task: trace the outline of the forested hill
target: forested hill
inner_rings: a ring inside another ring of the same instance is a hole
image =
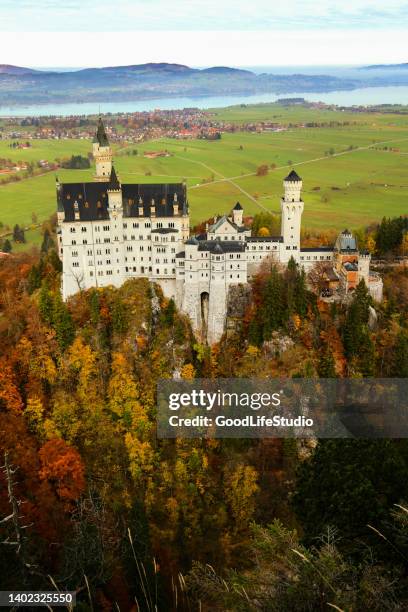
[[[292,261],[286,271],[265,267],[253,281],[252,296],[240,328],[211,348],[192,336],[188,320],[146,279],[132,279],[120,287],[81,291],[64,304],[60,294],[60,262],[49,238],[39,254],[3,255],[0,261],[0,432],[0,542],[22,540],[22,546],[5,545],[0,556],[0,571],[3,589],[55,590],[76,590],[83,610],[135,610],[164,610],[324,610],[332,603],[340,609],[367,610],[398,610],[387,605],[398,600],[406,610],[408,585],[404,564],[408,528],[404,509],[396,517],[391,513],[408,498],[408,448],[405,441],[326,440],[315,447],[292,440],[157,440],[155,385],[160,378],[229,377],[408,376],[408,270],[396,267],[385,275],[385,302],[377,306],[377,325],[368,324],[371,299],[362,283],[349,307],[322,304],[306,286],[304,275]],[[366,525],[386,532],[390,547]]]
[[[352,89],[359,86],[359,81],[344,79],[326,75],[306,75],[294,74],[290,75],[256,74],[250,71],[221,66],[199,69],[177,64],[163,63],[147,64],[84,69],[76,71],[60,72],[29,71],[15,66],[0,66],[0,104],[43,103],[102,101],[122,101],[175,96],[198,96],[232,94],[248,94],[262,92],[271,92],[282,93],[316,91],[330,91],[342,89]]]

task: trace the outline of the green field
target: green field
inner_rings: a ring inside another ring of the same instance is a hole
[[[283,132],[223,134],[220,141],[163,139],[130,146],[139,150],[139,156],[117,155],[115,164],[122,182],[176,182],[186,179],[189,189],[189,198],[192,224],[228,210],[239,200],[248,215],[265,210],[278,211],[283,179],[291,166],[303,177],[305,208],[303,226],[310,228],[357,228],[380,220],[384,215],[393,216],[408,213],[408,117],[400,115],[356,114],[298,108],[288,110],[274,105],[260,105],[252,107],[224,109],[216,112],[225,120],[248,121],[262,118],[285,123],[304,121],[330,122],[334,120],[353,121],[352,125],[340,127],[292,127]],[[44,175],[0,187],[0,221],[11,226],[16,223],[30,224],[33,211],[42,221],[55,211],[55,177],[52,172]],[[91,143],[83,140],[39,141],[38,148],[15,152],[19,159],[33,159],[32,154],[49,160],[77,153],[84,155],[91,150]],[[61,181],[72,182],[92,179],[92,169],[84,171],[64,170],[57,172]],[[143,151],[167,149],[173,156],[154,160],[143,157]],[[265,163],[270,167],[268,176],[256,177],[256,168]],[[4,155],[4,143],[0,143],[0,156]]]

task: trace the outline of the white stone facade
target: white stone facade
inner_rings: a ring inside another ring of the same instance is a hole
[[[375,299],[380,300],[382,296],[382,280],[370,272],[370,254],[358,253],[354,238],[346,231],[340,235],[335,246],[303,250],[300,245],[301,218],[304,206],[301,196],[302,180],[293,170],[284,180],[284,195],[281,200],[281,236],[252,237],[250,229],[243,224],[243,208],[237,202],[230,216],[219,217],[202,235],[190,237],[187,194],[185,184],[136,185],[120,183],[112,164],[112,155],[103,125],[100,120],[93,148],[96,165],[96,175],[93,183],[79,183],[57,184],[58,214],[58,243],[60,256],[63,264],[62,291],[64,300],[82,289],[112,285],[119,288],[128,278],[145,277],[161,286],[166,297],[174,299],[178,307],[190,317],[194,331],[210,344],[219,340],[225,329],[228,293],[232,285],[246,284],[266,258],[285,264],[292,258],[307,270],[318,264],[333,264],[333,274],[350,290],[360,278],[364,279]]]

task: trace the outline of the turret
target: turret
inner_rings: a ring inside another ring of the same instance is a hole
[[[98,121],[98,125],[93,144],[93,156],[95,161],[96,171],[94,178],[97,181],[102,182],[109,181],[112,169],[112,153],[101,116]]]
[[[368,251],[360,251],[358,259],[358,276],[360,281],[363,278],[367,287],[368,287],[369,283],[369,275],[371,256]]]
[[[108,209],[110,217],[116,218],[120,214],[123,212],[122,201],[122,192],[120,182],[117,176],[114,166],[112,168],[107,189],[108,197]]]
[[[284,248],[284,254],[287,254],[287,258],[289,260],[293,250],[299,251],[300,247],[301,216],[304,208],[304,204],[301,198],[302,180],[293,169],[283,181],[284,189],[284,195],[281,199],[281,233],[283,238]]]
[[[232,220],[237,226],[241,227],[243,223],[243,209],[240,203],[238,202],[237,202],[234,207],[232,211]]]

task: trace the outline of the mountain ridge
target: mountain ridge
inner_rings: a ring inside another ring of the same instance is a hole
[[[372,78],[363,77],[359,78],[320,74],[255,73],[250,70],[223,66],[215,66],[204,68],[194,68],[183,64],[160,62],[118,66],[92,67],[62,71],[53,70],[44,71],[9,65],[0,65],[0,106],[36,104],[81,103],[127,102],[139,100],[158,99],[173,97],[246,96],[260,93],[277,95],[300,94],[351,90],[361,87],[372,87],[396,84],[408,85],[408,71],[400,70],[397,74],[390,71],[390,75],[381,77],[374,73]]]

